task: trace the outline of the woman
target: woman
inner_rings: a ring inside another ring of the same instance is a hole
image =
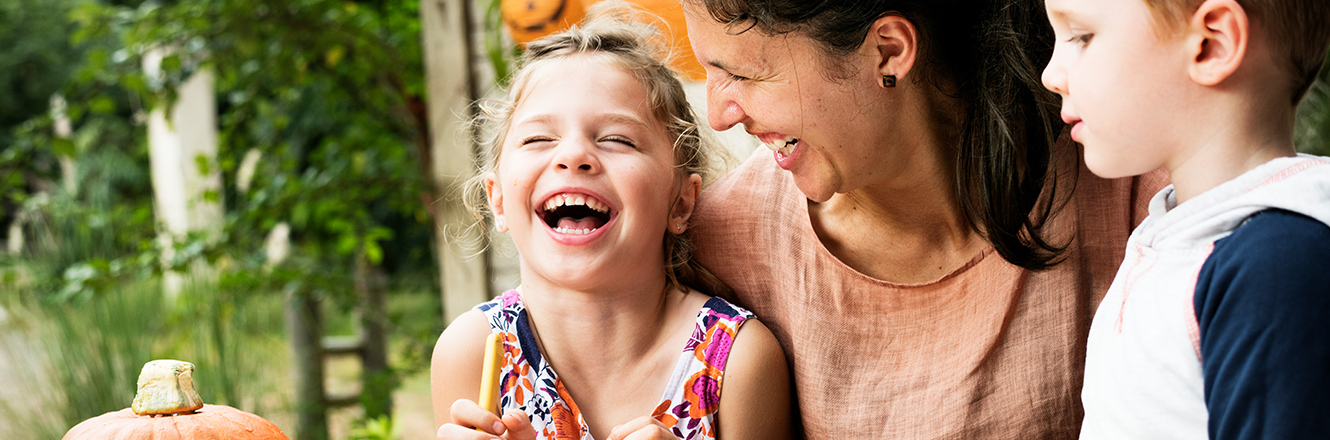
[[[925,0],[810,2],[798,0],[684,0],[685,15],[694,52],[707,70],[708,122],[719,131],[741,124],[775,152],[761,151],[703,195],[695,221],[696,257],[733,288],[739,303],[763,317],[791,359],[804,429],[809,438],[922,439],[1076,438],[1082,414],[1079,403],[1085,338],[1092,312],[1112,278],[1129,232],[1145,216],[1145,200],[1165,183],[1159,174],[1136,180],[1106,181],[1083,171],[1075,146],[1055,142],[1063,126],[1038,78],[1051,50],[1052,36],[1038,0],[1002,2]]]

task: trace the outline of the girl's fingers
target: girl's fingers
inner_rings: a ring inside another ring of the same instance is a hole
[[[441,426],[436,434],[436,440],[500,440],[499,437],[483,432],[475,430],[474,428],[462,426],[450,423]]]
[[[502,422],[505,426],[507,430],[506,438],[510,440],[532,440],[536,439],[538,434],[530,422],[529,418],[523,411],[513,411],[506,414],[502,417]]]
[[[482,408],[473,401],[466,399],[459,399],[450,407],[450,416],[454,424],[470,428],[478,429],[494,436],[502,435],[506,430],[504,425],[496,415]]]
[[[609,440],[677,440],[677,438],[666,426],[654,418],[649,416],[642,416],[614,428],[611,432]]]

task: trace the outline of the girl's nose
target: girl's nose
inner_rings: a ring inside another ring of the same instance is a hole
[[[559,170],[568,170],[582,172],[598,172],[600,169],[598,161],[593,151],[594,147],[594,142],[582,139],[566,139],[558,145],[554,165]]]

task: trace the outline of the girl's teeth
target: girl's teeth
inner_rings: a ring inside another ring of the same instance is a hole
[[[576,235],[585,235],[590,233],[594,230],[590,229],[572,229],[560,227],[556,227],[554,230],[559,233],[565,234]]]

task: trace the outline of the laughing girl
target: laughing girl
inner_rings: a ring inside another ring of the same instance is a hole
[[[521,285],[457,318],[442,334],[434,351],[431,369],[433,403],[439,439],[657,439],[783,439],[791,436],[790,386],[785,358],[771,332],[744,309],[694,289],[711,287],[706,272],[689,260],[686,233],[707,163],[695,117],[673,72],[652,52],[650,29],[618,14],[604,13],[583,26],[529,44],[506,101],[487,112],[497,134],[486,169],[476,181],[486,197],[484,205],[499,232],[510,234],[520,253]],[[484,342],[489,333],[498,333],[504,341],[498,418],[469,399],[478,394]]]

